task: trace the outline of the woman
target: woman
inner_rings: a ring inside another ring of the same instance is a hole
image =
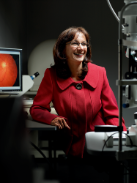
[[[109,84],[106,74],[105,68],[96,65],[91,63],[91,48],[89,42],[89,35],[85,29],[81,27],[70,27],[61,33],[54,47],[53,52],[55,64],[50,68],[46,69],[44,77],[41,83],[33,104],[30,110],[31,115],[34,120],[43,122],[48,124],[57,126],[61,130],[62,136],[62,146],[66,154],[77,157],[83,157],[84,148],[85,144],[85,133],[89,131],[94,131],[94,125],[118,125],[118,108],[116,100],[112,91]],[[50,111],[50,102],[52,101],[56,110],[59,115],[51,114]],[[126,129],[123,119],[123,127],[125,131]]]

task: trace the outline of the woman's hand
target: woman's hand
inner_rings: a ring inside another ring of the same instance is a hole
[[[51,125],[56,126],[60,129],[64,129],[62,128],[67,127],[69,130],[70,128],[66,122],[64,118],[57,117],[55,118],[51,121]]]

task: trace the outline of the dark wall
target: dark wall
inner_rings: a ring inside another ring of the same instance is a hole
[[[20,0],[4,1],[0,0],[0,46],[9,47],[14,47],[23,48],[23,74],[27,74],[27,64],[29,56],[32,50],[40,43],[46,40],[53,39],[57,39],[58,35],[65,29],[71,26],[83,26],[89,33],[91,38],[92,52],[92,60],[95,64],[103,66],[106,68],[107,74],[109,81],[111,87],[114,92],[117,99],[118,99],[118,88],[115,83],[118,77],[118,50],[118,23],[109,8],[106,0]],[[133,124],[133,113],[136,109],[124,109],[123,114],[127,126]],[[111,3],[116,13],[121,10],[124,5],[124,0],[110,0]]]
[[[26,66],[27,62],[27,57],[26,59],[27,53],[27,21],[26,6],[26,2],[22,0],[0,0],[0,47],[4,47],[19,48],[23,49],[23,72],[26,72],[27,68]]]
[[[28,56],[35,47],[40,43],[45,40],[52,39],[56,39],[62,31],[70,26],[82,26],[87,29],[90,35],[93,55],[92,58],[93,62],[99,65],[106,67],[109,78],[111,80],[110,84],[114,91],[116,87],[114,84],[117,76],[117,54],[118,32],[118,23],[117,21],[111,12],[105,0],[90,0],[92,1],[87,0],[83,1],[84,0],[71,0],[67,1],[61,0],[55,0],[39,1],[35,0],[33,1],[27,1],[27,15],[28,13],[27,22],[27,26],[28,40],[27,44]],[[111,0],[114,8],[116,12],[120,11],[124,4],[122,0],[120,1]]]
[[[65,29],[71,26],[82,26],[87,29],[91,37],[91,42],[93,55],[92,58],[93,62],[99,65],[106,67],[112,89],[114,90],[116,89],[115,82],[117,75],[117,54],[118,32],[118,23],[117,21],[111,12],[105,0],[72,0],[67,1],[61,0],[51,0],[41,1],[36,0],[32,1],[27,1],[27,15],[28,13],[27,22],[27,31],[28,35],[27,44],[28,56],[35,47],[35,46],[45,40],[52,39],[56,39],[61,32]],[[120,2],[115,0],[111,0],[114,8],[116,12],[120,11],[124,4],[122,0]]]

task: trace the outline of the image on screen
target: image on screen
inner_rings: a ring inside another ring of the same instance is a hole
[[[22,57],[21,59],[22,53],[22,49],[2,48],[0,48],[0,92],[9,91],[22,91],[22,72],[21,63]]]

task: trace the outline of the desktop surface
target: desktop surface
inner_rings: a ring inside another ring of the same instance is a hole
[[[34,130],[41,130],[56,131],[57,129],[57,127],[55,126],[50,125],[46,124],[36,121],[35,121],[31,119],[27,119],[26,122],[27,129],[28,128]]]

